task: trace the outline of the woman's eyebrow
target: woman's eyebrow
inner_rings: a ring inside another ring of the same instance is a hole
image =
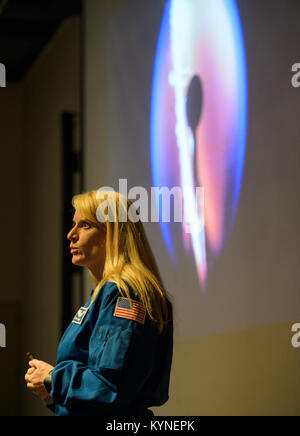
[[[82,223],[82,222],[86,220],[81,220],[83,219],[79,220],[78,224]],[[72,224],[76,225],[75,224],[77,223],[73,220],[72,219]]]
[[[89,220],[87,219],[80,219],[78,223],[79,224],[83,222],[87,222],[87,223],[91,224]],[[76,225],[76,222],[73,220],[72,219],[72,224]]]

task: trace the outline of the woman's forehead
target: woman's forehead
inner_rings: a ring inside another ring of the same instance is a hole
[[[90,221],[86,215],[84,213],[77,210],[75,210],[73,217],[73,222],[76,222],[77,223],[83,220],[87,220]]]
[[[77,210],[75,210],[73,217],[74,220],[79,221],[79,220],[84,218],[84,216]]]

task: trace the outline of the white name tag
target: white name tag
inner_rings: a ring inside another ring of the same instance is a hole
[[[79,324],[77,325],[81,325],[85,316],[88,311],[89,308],[87,307],[81,307],[76,314],[72,321],[72,323]]]

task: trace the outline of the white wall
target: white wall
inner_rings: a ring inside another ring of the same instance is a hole
[[[299,93],[291,85],[290,66],[297,61],[299,43],[295,36],[297,16],[294,12],[297,2],[290,0],[284,3],[278,0],[255,1],[239,0],[246,42],[249,80],[249,117],[247,151],[240,204],[234,228],[229,242],[215,264],[208,292],[200,294],[192,257],[184,254],[177,265],[172,265],[162,239],[158,240],[154,230],[150,241],[162,270],[162,277],[174,298],[176,330],[185,333],[176,337],[169,403],[155,411],[161,415],[241,414],[299,414],[300,394],[299,359],[300,352],[291,346],[291,327],[299,315],[299,248],[297,226],[299,219],[299,172],[297,168],[299,125],[296,119],[299,113]],[[132,186],[148,186],[150,170],[149,157],[149,109],[152,71],[163,1],[151,2],[136,0],[124,0],[118,2],[87,0],[85,4],[86,48],[85,158],[86,189],[96,189],[103,185],[118,188],[118,178],[126,177]]]

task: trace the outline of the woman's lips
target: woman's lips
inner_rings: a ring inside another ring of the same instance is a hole
[[[73,249],[70,250],[71,254],[76,254],[74,253],[78,252],[78,249],[73,248]]]

